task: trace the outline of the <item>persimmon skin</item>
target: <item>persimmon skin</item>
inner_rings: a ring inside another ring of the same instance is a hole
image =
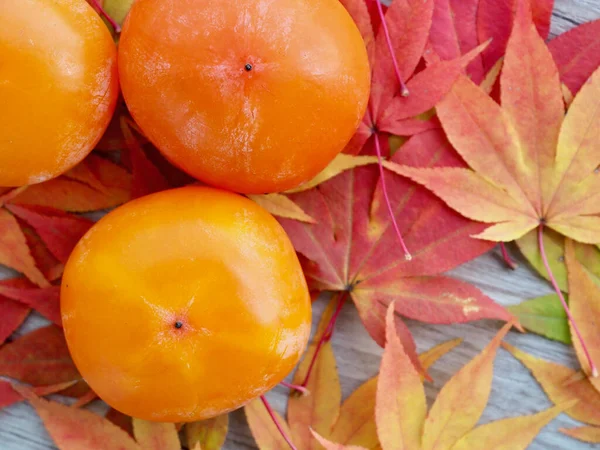
[[[0,96],[2,103],[0,116],[0,186],[12,187],[38,183],[60,175],[74,166],[87,156],[101,137],[109,122],[116,104],[118,93],[118,79],[116,46],[106,26],[93,9],[83,0],[2,0],[0,19]]]
[[[63,325],[69,349],[79,371],[95,392],[110,405],[123,413],[147,420],[173,422],[202,420],[235,409],[279,383],[294,367],[305,348],[310,333],[311,304],[305,279],[291,242],[281,227],[271,215],[249,199],[229,192],[207,187],[194,186],[161,192],[129,202],[102,218],[77,245],[66,266],[61,287],[61,308]]]
[[[364,42],[352,19],[338,0],[138,0],[133,6],[124,24],[119,46],[119,71],[124,98],[134,118],[147,136],[169,160],[191,175],[209,184],[238,192],[255,194],[284,191],[313,178],[346,146],[364,115],[369,98],[370,70]]]

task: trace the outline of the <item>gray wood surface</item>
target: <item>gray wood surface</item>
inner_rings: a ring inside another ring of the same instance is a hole
[[[453,271],[451,275],[474,284],[499,303],[506,305],[518,303],[522,300],[552,292],[548,284],[529,268],[514,248],[510,248],[511,255],[521,263],[516,272],[505,268],[497,249]],[[479,352],[499,329],[499,324],[491,321],[481,321],[472,324],[445,326],[434,326],[413,322],[408,325],[415,336],[420,352],[446,340],[458,337],[464,338],[464,343],[439,361],[430,371],[435,383],[425,386],[429,402],[433,401],[439,390],[452,375]],[[490,401],[480,423],[502,418],[538,412],[552,405],[541,389],[523,366],[505,351],[501,349],[495,363],[494,381]],[[367,335],[353,307],[348,305],[342,312],[333,341],[344,397],[348,395],[364,381],[377,373],[382,350]],[[32,408],[23,402],[0,411],[0,450],[42,450],[56,448]],[[552,29],[552,35],[560,34],[580,23],[600,18],[600,0],[556,0]],[[528,352],[565,365],[578,367],[572,348],[534,335],[511,332],[506,341]],[[529,447],[533,450],[568,449],[591,449],[600,447],[570,439],[560,434],[557,428],[577,426],[577,422],[562,414],[543,430]],[[255,445],[247,427],[242,411],[231,413],[231,425],[225,450],[256,449]],[[285,389],[277,388],[267,395],[276,409],[284,413],[287,394]],[[25,333],[46,322],[34,314],[18,333]],[[314,305],[314,321],[317,321],[325,304],[321,301]],[[106,408],[97,401],[92,407],[99,412]],[[9,271],[0,269],[0,276],[9,276]]]

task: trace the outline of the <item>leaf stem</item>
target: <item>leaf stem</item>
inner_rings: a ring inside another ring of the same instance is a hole
[[[268,413],[273,422],[281,435],[286,442],[292,450],[297,450],[297,449],[285,432],[282,427],[275,415],[269,403],[264,396],[259,396]]]
[[[281,380],[280,384],[285,387],[293,391],[296,391],[303,395],[308,395],[309,391],[306,387],[299,385],[292,384]]]
[[[557,294],[574,330],[581,344],[582,349],[590,367],[592,373],[592,377],[598,377],[598,370],[593,361],[579,329],[575,321],[565,300],[562,292],[553,274],[545,252],[543,237],[543,224],[540,224],[538,231],[538,242],[543,263],[545,267],[552,285]]]
[[[406,261],[410,261],[412,257],[405,243],[395,218],[387,190],[381,152],[381,148],[379,140],[379,134],[375,132],[375,145],[379,168],[382,188],[382,190],[391,221],[401,246],[404,252]]]
[[[518,268],[518,264],[512,260],[512,259],[508,253],[504,242],[500,242],[500,246],[503,258],[505,263],[510,269],[515,270]]]
[[[348,297],[348,291],[344,291],[340,296],[336,309],[328,323],[326,327],[317,344],[316,348],[314,352],[305,377],[301,385],[302,387],[306,387],[311,374],[321,349],[325,342],[328,342],[331,338],[333,334],[334,328],[340,313]]]
[[[100,15],[104,17],[110,24],[113,28],[115,32],[117,34],[121,32],[121,27],[104,9],[97,0],[89,0]]]
[[[399,66],[392,44],[391,39],[380,0],[376,0],[377,7],[378,11],[381,21],[381,25],[383,29],[386,41],[392,60],[396,76],[400,86],[400,92],[403,97],[409,96],[409,91],[406,85],[403,80],[402,76],[400,72]]]

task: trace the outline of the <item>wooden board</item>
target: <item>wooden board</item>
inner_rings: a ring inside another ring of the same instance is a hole
[[[504,266],[498,251],[494,251],[453,271],[452,275],[476,285],[495,300],[504,305],[514,304],[526,299],[552,292],[548,284],[530,269],[514,248],[510,248],[512,256],[520,262],[520,268],[513,272]],[[447,326],[433,326],[409,321],[409,326],[415,336],[420,352],[441,342],[458,337],[464,338],[465,343],[440,360],[430,371],[435,383],[426,387],[428,401],[432,402],[440,388],[456,371],[478,353],[497,331],[500,324],[490,321],[483,321],[472,324]],[[501,349],[496,360],[491,398],[480,423],[507,417],[535,413],[552,405],[524,367],[506,352]],[[344,396],[346,396],[365,380],[377,373],[381,350],[367,335],[353,307],[348,305],[342,313],[333,341]],[[29,405],[21,403],[0,411],[0,450],[43,450],[56,448],[45,431],[38,417]],[[552,26],[552,35],[559,34],[581,23],[600,18],[600,0],[556,0]],[[577,367],[573,351],[570,347],[535,336],[511,332],[506,341],[528,352],[562,364]],[[600,448],[562,436],[557,428],[577,426],[577,422],[562,414],[542,431],[529,448],[533,450],[568,449],[578,450]],[[256,449],[255,445],[247,427],[242,411],[231,413],[231,425],[225,450]],[[287,391],[279,387],[267,395],[270,401],[282,413],[285,409]],[[37,315],[28,320],[20,333],[26,332],[45,323]],[[323,309],[324,302],[316,302],[313,314],[316,322]],[[96,404],[95,409],[102,412],[104,406]],[[0,271],[0,275],[9,276],[9,271]]]

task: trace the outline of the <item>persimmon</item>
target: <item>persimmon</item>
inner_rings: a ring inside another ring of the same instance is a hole
[[[92,389],[111,406],[124,413],[148,420],[173,422],[200,420],[235,409],[279,383],[294,367],[305,347],[310,332],[311,306],[306,282],[294,249],[283,229],[269,213],[247,198],[216,188],[193,186],[153,194],[130,202],[106,215],[79,242],[66,264],[61,290],[61,312],[66,339],[75,364]]]
[[[191,175],[209,184],[243,193],[265,193],[286,190],[314,177],[343,149],[353,135],[365,112],[369,95],[370,71],[365,44],[353,20],[338,0],[235,0],[138,0],[132,7],[124,24],[119,47],[119,71],[124,98],[134,118],[147,136],[172,162]]]
[[[107,27],[85,0],[2,0],[0,19],[0,96],[2,103],[0,116],[0,186],[9,187],[38,183],[57,176],[70,169],[87,156],[101,137],[111,118],[118,95],[118,80],[116,46]]]

